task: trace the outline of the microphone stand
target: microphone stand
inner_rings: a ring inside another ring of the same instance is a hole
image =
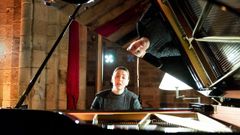
[[[27,88],[22,95],[15,107],[16,108],[20,108],[28,95],[32,89],[34,85],[37,80],[43,69],[47,63],[49,59],[53,53],[56,47],[57,47],[65,32],[75,18],[76,15],[82,4],[78,4],[77,8],[75,10],[72,15],[72,16],[69,17],[69,21],[68,22],[64,28],[62,32],[57,39],[54,44],[47,56],[41,65],[37,72],[33,78],[30,82]]]

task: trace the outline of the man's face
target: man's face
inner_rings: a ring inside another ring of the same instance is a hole
[[[117,88],[117,90],[121,90],[123,89],[128,85],[129,81],[129,73],[127,71],[119,69],[120,70],[115,71],[112,76],[112,80],[113,86]]]
[[[149,40],[147,38],[143,37],[131,43],[130,46],[126,49],[129,51],[133,54],[139,57],[143,57],[144,54],[145,56],[146,51],[148,48],[150,44]]]

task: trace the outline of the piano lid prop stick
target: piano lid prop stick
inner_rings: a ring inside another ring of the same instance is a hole
[[[64,35],[65,32],[70,25],[73,20],[74,20],[76,15],[78,11],[82,5],[83,4],[79,4],[73,13],[72,16],[69,17],[69,20],[63,30],[62,33],[60,33],[59,37],[58,37],[50,51],[40,67],[37,72],[33,78],[30,82],[27,88],[22,95],[16,105],[15,108],[20,108],[28,95],[32,89],[34,85],[41,73],[47,63],[49,59],[53,53],[55,49],[58,45]]]

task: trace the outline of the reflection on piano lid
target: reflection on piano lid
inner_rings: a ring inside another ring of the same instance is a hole
[[[167,55],[162,56],[157,54],[166,54],[171,53],[171,50],[165,48],[170,44],[149,46],[151,50],[155,50],[155,52],[147,52],[151,54],[143,60],[145,60],[154,65],[158,65],[156,61],[161,61],[162,67],[160,69],[172,75],[206,96],[211,98],[216,101],[220,105],[240,107],[240,97],[239,93],[240,89],[240,45],[240,38],[239,33],[240,29],[240,25],[239,21],[240,17],[239,8],[236,8],[236,5],[240,5],[239,1],[232,0],[228,1],[222,0],[215,0],[211,1],[199,0],[195,1],[189,0],[182,1],[174,0],[170,1],[157,1],[162,18],[165,22],[168,30],[170,31],[172,38],[171,43],[177,45],[173,47],[180,52],[181,56]]]

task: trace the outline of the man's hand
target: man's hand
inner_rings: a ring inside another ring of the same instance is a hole
[[[145,37],[141,37],[141,38],[137,40],[132,42],[127,49],[127,51],[131,52],[132,54],[137,56],[138,57],[142,58],[146,53],[146,51],[149,47],[150,43],[149,39]]]

